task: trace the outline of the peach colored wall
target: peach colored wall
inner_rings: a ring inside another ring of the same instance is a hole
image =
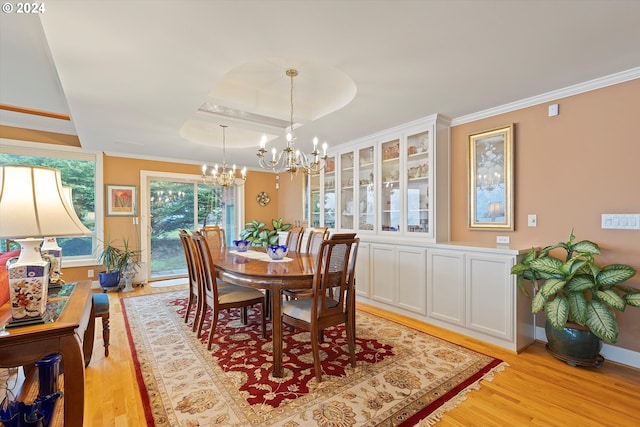
[[[80,142],[77,136],[50,132],[41,131],[15,127],[0,125],[0,137],[8,139],[37,142],[69,146],[80,147]]]
[[[303,209],[304,191],[304,181],[307,176],[303,173],[299,173],[292,178],[289,173],[282,173],[279,180],[280,184],[278,210],[278,215],[287,223],[294,224],[298,220],[302,226],[303,217],[304,213]]]
[[[560,115],[548,118],[547,111],[548,103],[456,126],[451,129],[451,239],[457,241],[467,241],[494,244],[497,235],[509,236],[513,248],[528,248],[532,246],[544,246],[567,240],[572,229],[577,239],[589,239],[599,244],[603,253],[599,258],[599,263],[627,263],[640,271],[640,230],[601,230],[601,213],[640,213],[640,79],[627,82],[558,100]],[[468,208],[466,159],[469,134],[508,124],[514,123],[515,232],[472,231],[467,228],[467,212]],[[621,332],[617,345],[640,352],[640,308],[630,307],[618,316]],[[527,226],[527,214],[537,214],[538,225],[535,229]],[[640,288],[640,272],[627,284]]]
[[[267,228],[271,228],[271,220],[279,218],[278,214],[279,194],[275,187],[275,175],[268,172],[264,172],[248,171],[247,180],[245,184],[245,222],[253,220],[261,221],[267,223]],[[270,196],[270,202],[265,206],[260,206],[256,198],[259,193],[264,191]]]

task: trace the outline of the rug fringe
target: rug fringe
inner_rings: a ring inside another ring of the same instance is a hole
[[[453,409],[466,400],[466,394],[472,391],[480,389],[480,381],[485,380],[490,382],[494,380],[495,374],[504,371],[509,365],[505,362],[501,362],[501,363],[489,371],[473,383],[468,386],[463,390],[454,398],[452,398],[419,422],[418,427],[430,427],[439,422],[444,414]]]

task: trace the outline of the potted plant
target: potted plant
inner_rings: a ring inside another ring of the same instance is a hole
[[[262,246],[277,245],[279,242],[279,232],[289,230],[292,224],[283,223],[283,218],[271,219],[273,229],[265,228],[266,223],[255,220],[246,223],[244,228],[240,233],[241,240],[242,239],[251,241],[253,246]]]
[[[121,276],[133,278],[139,265],[140,259],[140,250],[131,250],[127,239],[123,239],[123,243],[122,247],[118,247],[112,241],[105,243],[98,260],[105,266],[106,271],[99,273],[99,282],[104,291],[108,288],[119,287]]]
[[[546,317],[547,348],[555,356],[574,366],[579,365],[599,366],[604,359],[598,354],[604,341],[615,344],[620,330],[615,315],[615,311],[624,311],[627,305],[640,307],[640,290],[621,284],[635,275],[636,270],[630,266],[622,264],[596,266],[595,257],[600,254],[599,245],[588,240],[576,241],[572,230],[568,241],[545,247],[541,250],[531,249],[521,262],[512,267],[511,273],[517,275],[517,282],[520,289],[530,296],[524,284],[524,279],[529,280],[536,294],[532,297],[532,313],[538,313],[543,309]],[[550,253],[555,250],[564,250],[564,258],[556,257]]]

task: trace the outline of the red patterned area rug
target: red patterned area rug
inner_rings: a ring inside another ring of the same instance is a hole
[[[185,291],[176,291],[121,299],[137,376],[149,426],[210,426],[320,426],[324,427],[432,425],[446,412],[461,402],[468,391],[479,388],[481,379],[489,380],[507,365],[502,361],[366,313],[357,312],[357,363],[355,369],[350,367],[344,327],[326,329],[321,351],[323,382],[316,382],[308,332],[284,328],[283,347],[284,379],[271,376],[272,365],[270,333],[266,339],[261,338],[259,308],[249,310],[249,321],[246,326],[240,321],[238,309],[221,314],[211,351],[206,350],[206,339],[210,325],[210,315],[205,322],[205,333],[200,340],[183,319],[186,303]]]

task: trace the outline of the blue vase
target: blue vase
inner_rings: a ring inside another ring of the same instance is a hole
[[[99,273],[99,283],[102,288],[111,288],[119,286],[120,276],[120,272],[116,270],[108,272],[103,272]]]
[[[62,357],[60,354],[55,353],[47,356],[36,362],[35,365],[38,369],[39,381],[39,390],[38,397],[43,398],[58,392],[58,377],[60,373],[59,367]]]

